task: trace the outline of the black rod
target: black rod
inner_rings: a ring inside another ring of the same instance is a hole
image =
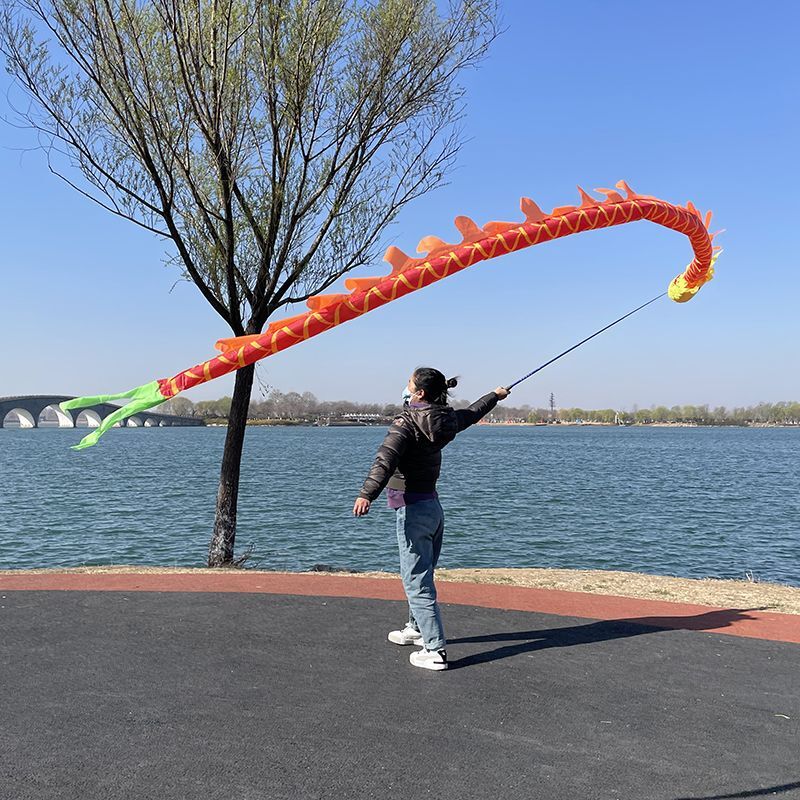
[[[625,319],[633,314],[649,305],[667,294],[667,291],[662,293],[634,309],[623,316],[602,328],[538,367],[505,388],[510,390],[514,387],[577,348]]]

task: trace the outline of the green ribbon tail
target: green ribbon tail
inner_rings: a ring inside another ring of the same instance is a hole
[[[132,416],[137,413],[148,410],[162,403],[167,399],[160,393],[158,381],[153,381],[124,393],[110,395],[86,396],[62,402],[59,406],[64,410],[71,410],[88,407],[121,399],[130,399],[128,403],[104,418],[99,427],[86,436],[76,445],[72,449],[81,450],[95,445],[103,434],[119,422]]]

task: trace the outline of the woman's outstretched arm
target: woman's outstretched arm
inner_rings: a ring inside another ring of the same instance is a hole
[[[455,412],[458,422],[458,430],[460,432],[479,421],[496,406],[497,402],[506,398],[510,394],[509,390],[504,387],[497,387],[494,391],[485,395],[473,403],[465,409],[460,409]]]

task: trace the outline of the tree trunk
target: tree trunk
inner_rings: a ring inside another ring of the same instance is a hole
[[[239,369],[236,373],[235,383],[228,423],[228,427],[223,455],[216,507],[216,513],[213,534],[209,547],[208,562],[209,567],[229,566],[233,560],[236,529],[238,495],[241,460],[255,367],[252,365]]]

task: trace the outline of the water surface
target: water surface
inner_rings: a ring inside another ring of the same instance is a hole
[[[447,521],[442,567],[550,567],[627,570],[692,577],[756,578],[800,585],[800,429],[479,426],[464,433],[445,450],[440,493]],[[215,493],[225,432],[223,428],[133,428],[110,431],[97,447],[78,453],[69,449],[86,431],[71,429],[0,430],[0,569],[100,564],[204,565],[213,520]],[[319,563],[340,567],[396,570],[393,514],[380,498],[367,518],[352,518],[351,506],[383,435],[383,428],[252,428],[248,429],[243,462],[237,551],[253,546],[253,563],[269,569],[306,569]]]

